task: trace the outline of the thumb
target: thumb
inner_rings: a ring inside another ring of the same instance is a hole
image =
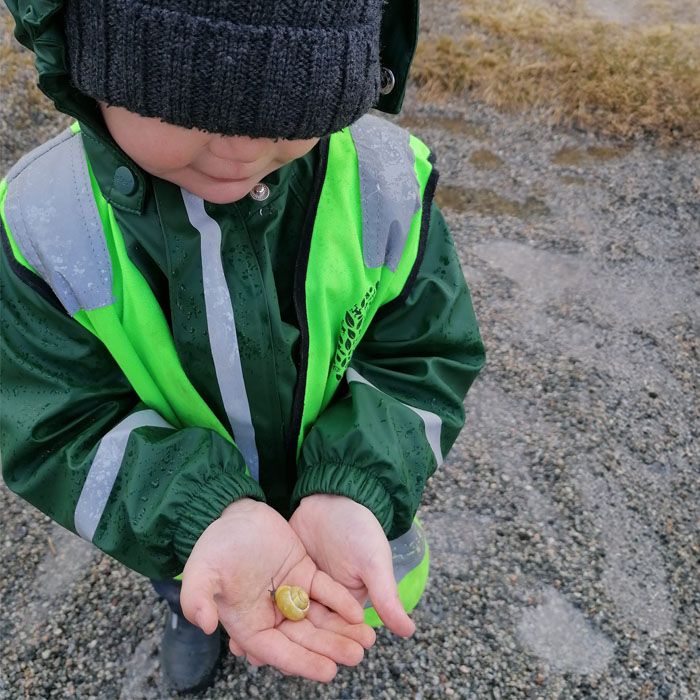
[[[415,625],[404,609],[399,597],[396,583],[394,577],[391,556],[383,557],[381,562],[374,565],[369,572],[365,582],[372,605],[387,628],[394,633],[403,637],[410,637],[415,632]]]
[[[182,581],[182,588],[180,598],[180,604],[184,615],[188,621],[197,626],[206,634],[211,634],[215,631],[218,624],[218,613],[214,598],[217,587],[209,575],[197,569],[187,570],[187,566]]]

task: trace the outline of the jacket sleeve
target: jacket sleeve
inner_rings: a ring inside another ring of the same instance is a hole
[[[65,527],[78,533],[125,565],[152,578],[167,578],[180,573],[197,538],[231,501],[244,497],[265,499],[258,485],[248,474],[238,449],[211,430],[196,428],[175,429],[140,402],[121,371],[99,340],[66,314],[48,287],[37,276],[14,261],[4,231],[0,231],[3,244],[0,265],[1,320],[0,345],[0,443],[4,481],[8,487]]]
[[[433,205],[423,259],[408,295],[379,310],[354,354],[346,375],[348,393],[330,404],[311,428],[301,448],[298,479],[292,499],[293,509],[307,494],[324,493],[343,495],[363,504],[374,513],[390,540],[408,530],[421,500],[425,482],[449,451],[464,423],[463,399],[484,362],[484,351],[467,287],[449,231],[439,210]]]

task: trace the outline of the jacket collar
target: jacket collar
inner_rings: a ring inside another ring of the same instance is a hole
[[[84,145],[93,173],[103,195],[113,207],[131,213],[142,214],[148,186],[149,175],[133,162],[118,146],[104,126],[90,126],[81,122],[81,129]]]

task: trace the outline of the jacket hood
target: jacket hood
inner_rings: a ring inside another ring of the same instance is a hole
[[[80,92],[71,84],[63,16],[66,0],[4,0],[16,23],[15,36],[20,43],[35,53],[39,87],[54,103],[58,110],[75,118],[98,133],[106,136],[106,130],[98,106],[94,100]],[[382,16],[380,56],[382,66],[391,70],[397,83],[389,94],[381,95],[375,108],[395,115],[401,110],[409,70],[417,42],[418,28],[419,0],[387,0]]]

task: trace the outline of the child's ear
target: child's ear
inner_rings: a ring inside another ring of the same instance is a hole
[[[395,83],[393,89],[385,94],[381,94],[375,107],[382,111],[393,114],[398,114],[403,102],[410,66],[413,59],[418,38],[419,20],[419,0],[386,0],[382,15],[380,45],[380,60],[382,68],[390,70],[393,75]]]

